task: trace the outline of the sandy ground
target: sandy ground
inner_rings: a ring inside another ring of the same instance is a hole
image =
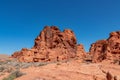
[[[9,73],[5,73],[2,75],[0,75],[0,80],[4,79],[5,77],[9,76]]]
[[[36,67],[30,67],[26,69],[22,69],[20,70],[24,73],[26,73],[26,75],[24,75],[21,77],[14,79],[17,80],[107,80],[106,77],[106,72],[108,72],[108,71],[114,74],[115,75],[119,76],[120,74],[119,69],[120,71],[120,66],[116,65],[109,65],[105,64],[105,65],[101,63],[99,64],[95,64],[91,63],[89,64],[85,63],[81,63],[77,60],[73,61],[72,61],[65,63],[57,63],[49,64],[44,66]]]
[[[51,63],[46,65],[42,65],[38,67],[31,66],[31,67],[23,69],[20,69],[20,73],[21,72],[26,74],[22,76],[15,79],[16,80],[108,80],[107,78],[107,74],[109,71],[112,76],[112,77],[116,77],[119,78],[115,80],[120,80],[120,65],[116,65],[104,63],[90,63],[86,62],[82,63],[81,60],[71,60],[67,62],[63,62]],[[0,80],[4,79],[3,78],[8,76],[10,74],[6,73],[4,75],[0,75]],[[110,80],[112,80],[111,78]]]
[[[0,60],[5,60],[9,59],[9,55],[4,54],[0,54]]]

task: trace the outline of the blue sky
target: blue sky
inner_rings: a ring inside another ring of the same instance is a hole
[[[0,53],[12,54],[15,51],[20,50],[25,47],[30,48],[34,45],[34,40],[40,32],[44,27],[46,25],[50,25],[48,26],[54,25],[58,26],[61,30],[68,28],[73,30],[77,38],[78,43],[82,43],[85,47],[86,51],[88,51],[91,43],[101,39],[106,39],[109,35],[110,32],[120,30],[120,0],[0,0]]]

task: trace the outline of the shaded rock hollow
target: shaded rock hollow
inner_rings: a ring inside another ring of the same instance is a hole
[[[68,29],[66,29],[62,32],[55,26],[45,26],[45,27],[38,37],[35,39],[35,43],[33,47],[30,49],[24,48],[20,51],[16,52],[11,56],[14,58],[19,58],[17,59],[21,62],[39,62],[56,61],[67,60],[71,58],[75,58],[76,56],[80,57],[78,56],[82,55],[80,56],[85,55],[85,51],[84,50],[83,45],[78,45],[77,47],[77,41],[75,35],[72,30]],[[83,52],[81,53],[78,52]]]

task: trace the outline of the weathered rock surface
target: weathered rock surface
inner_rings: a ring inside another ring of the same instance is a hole
[[[68,59],[76,57],[76,54],[79,52],[81,52],[83,56],[84,55],[84,51],[85,52],[82,45],[79,45],[77,48],[77,43],[76,38],[73,32],[74,31],[72,31],[68,29],[65,29],[62,33],[57,27],[53,26],[49,27],[50,26],[46,26],[40,34],[35,40],[35,43],[33,47],[31,48],[33,49],[28,49],[24,48],[20,51],[16,52],[12,55],[12,57],[17,58],[21,62],[39,62],[54,61],[68,60]],[[78,47],[78,52],[77,50]]]
[[[84,49],[84,46],[82,44],[78,44],[77,47],[77,55],[76,56],[80,59],[84,59],[86,57],[86,53]]]
[[[94,62],[98,62],[107,61],[111,63],[115,63],[120,64],[120,31],[116,31],[118,32],[114,32],[110,33],[110,37],[108,39],[104,40],[100,40],[92,44],[90,49],[90,53],[92,56],[92,61]]]

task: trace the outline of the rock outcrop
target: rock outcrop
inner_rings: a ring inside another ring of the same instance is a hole
[[[120,64],[120,31],[116,31],[118,32],[114,32],[110,33],[110,37],[108,39],[104,40],[100,40],[92,44],[90,49],[90,53],[92,56],[92,61],[95,62],[110,61],[110,63],[116,63]]]
[[[16,52],[12,55],[12,57],[17,58],[21,62],[40,62],[55,61],[68,60],[68,59],[76,57],[77,51],[77,43],[76,38],[72,30],[66,29],[62,32],[56,27],[54,26],[48,27],[50,26],[46,26],[40,34],[35,40],[35,44],[34,45],[32,48],[33,49],[28,49],[24,48],[20,51]],[[82,47],[78,46],[79,49],[78,49],[80,53],[81,48],[83,49],[83,45]],[[82,50],[82,54],[84,54],[84,53]]]
[[[86,53],[84,49],[84,46],[82,44],[78,44],[77,47],[77,55],[76,56],[80,59],[84,59],[86,57]]]

